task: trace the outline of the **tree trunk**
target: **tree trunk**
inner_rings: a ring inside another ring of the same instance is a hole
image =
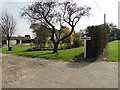
[[[57,50],[58,50],[58,46],[59,42],[55,42],[54,45],[53,53],[58,53]]]
[[[8,50],[9,52],[10,44],[10,40],[8,40]]]

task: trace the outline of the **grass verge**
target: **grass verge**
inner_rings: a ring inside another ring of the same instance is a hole
[[[26,45],[25,45],[21,47],[19,44],[18,46],[14,46],[12,49],[12,51],[7,51],[7,48],[3,48],[2,51],[3,53],[7,53],[12,54],[25,56],[36,57],[42,57],[50,59],[74,59],[75,57],[76,56],[83,52],[84,51],[84,47],[82,46],[83,47],[69,49],[63,50],[58,50],[58,53],[60,54],[52,54],[51,55],[52,51],[32,51],[26,52],[27,49],[31,47]]]
[[[118,54],[119,56],[118,51],[118,50],[120,47],[120,40],[116,40],[108,43],[108,47],[107,50],[108,48],[108,53],[109,55],[107,59],[104,60],[107,61],[111,61],[118,62],[120,60],[118,60],[119,58]],[[118,46],[118,44],[119,44],[119,45]]]
[[[63,50],[58,50],[58,53],[60,54],[52,54],[51,55],[52,51],[35,51],[27,52],[25,51],[29,48],[31,48],[31,47],[27,45],[23,45],[22,47],[19,45],[15,46],[12,48],[12,51],[7,51],[7,48],[0,48],[0,52],[12,54],[25,56],[36,57],[42,57],[50,59],[73,59],[77,56],[84,52],[84,47],[82,46],[83,47],[69,49]],[[108,53],[109,53],[108,58],[105,59],[105,61],[111,61],[118,62],[119,60],[118,61],[119,57],[118,50],[120,47],[120,40],[116,40],[116,41],[109,42],[108,45],[108,49],[107,47]]]

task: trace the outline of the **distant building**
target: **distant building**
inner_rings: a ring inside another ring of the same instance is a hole
[[[31,38],[30,35],[25,35],[25,37]]]
[[[24,35],[26,36],[15,36],[17,37],[13,36],[11,37],[10,40],[10,44],[16,44],[29,43],[31,42],[31,39],[29,35]],[[8,41],[6,37],[2,37],[2,44],[8,44]]]

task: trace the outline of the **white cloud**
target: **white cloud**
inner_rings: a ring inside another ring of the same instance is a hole
[[[20,24],[17,24],[16,29],[15,35],[17,36],[20,35],[24,36],[25,35],[31,35],[29,36],[33,37],[32,29],[28,28],[30,27],[30,23],[29,25],[25,20],[20,20],[20,22],[16,22]]]
[[[72,0],[70,1],[75,1],[78,3],[76,4],[83,5],[87,5],[92,7],[92,9],[90,13],[91,13],[91,16],[87,18],[88,17],[84,18],[81,18],[80,22],[79,22],[75,28],[75,30],[79,31],[81,29],[88,28],[86,27],[92,25],[96,25],[103,24],[104,22],[104,13],[106,13],[106,22],[108,23],[112,22],[117,25],[118,23],[118,1],[120,0]],[[21,21],[21,17],[17,26],[17,30],[16,35],[20,35],[18,34],[23,35],[28,34],[32,35],[32,33],[30,29],[29,28],[29,24],[26,24],[28,23],[24,20],[25,21]],[[6,0],[2,0],[2,3],[0,3],[1,4],[5,3],[6,2],[29,2],[27,1],[31,2],[33,1],[33,0]],[[38,0],[34,0],[34,1],[36,1]],[[62,0],[58,0],[60,1]],[[16,13],[15,15],[17,15]]]

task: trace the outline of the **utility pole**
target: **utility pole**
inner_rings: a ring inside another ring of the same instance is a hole
[[[104,28],[107,32],[109,30],[106,30],[106,14],[104,14]],[[110,39],[110,34],[108,32],[108,42]]]
[[[120,0],[118,3],[118,27],[120,30]]]
[[[106,14],[104,14],[104,27],[106,23]]]

